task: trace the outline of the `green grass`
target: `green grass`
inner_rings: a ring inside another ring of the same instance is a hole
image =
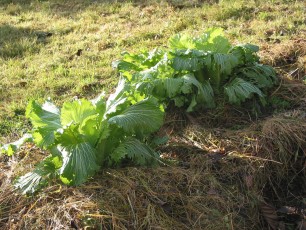
[[[175,33],[184,32],[197,34],[209,27],[222,27],[232,42],[236,43],[245,42],[254,43],[260,45],[271,44],[277,39],[281,42],[305,36],[305,18],[303,1],[270,0],[242,1],[197,1],[193,0],[151,1],[108,1],[72,0],[68,1],[54,0],[2,0],[0,4],[0,134],[0,143],[10,141],[25,132],[29,125],[24,116],[25,108],[29,100],[34,99],[41,101],[49,97],[59,104],[76,96],[92,98],[103,90],[111,92],[118,79],[116,72],[111,68],[111,62],[119,57],[121,52],[125,50],[136,52],[142,49],[149,49],[167,44],[167,39]],[[78,50],[82,50],[81,55],[77,56]]]

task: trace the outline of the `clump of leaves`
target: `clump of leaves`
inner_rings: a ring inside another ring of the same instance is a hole
[[[31,135],[28,134],[19,141],[1,147],[2,151],[10,154],[19,147],[21,146],[22,142],[32,139],[39,147],[49,150],[50,155],[37,165],[34,171],[20,177],[15,184],[16,187],[21,189],[24,193],[32,193],[47,183],[50,178],[56,177],[60,178],[63,183],[71,185],[78,185],[84,182],[102,167],[117,165],[127,161],[131,161],[137,165],[149,165],[158,161],[159,155],[145,143],[148,136],[159,129],[163,122],[164,113],[162,108],[153,97],[140,98],[129,90],[129,85],[125,84],[125,80],[120,80],[115,93],[105,100],[103,94],[91,101],[84,99],[65,102],[60,110],[51,101],[47,101],[42,105],[37,104],[35,101],[31,101],[28,106],[26,112],[27,117],[31,120],[34,128]]]
[[[157,48],[150,52],[144,52],[137,54],[123,53],[123,59],[113,62],[113,66],[131,83],[135,90],[147,95],[153,95],[166,104],[173,101],[177,107],[185,106],[189,112],[199,108],[212,108],[216,107],[216,100],[221,98],[223,103],[240,104],[246,100],[254,98],[263,105],[265,105],[265,97],[267,90],[277,82],[277,78],[276,73],[272,67],[265,65],[259,63],[259,58],[257,54],[259,47],[254,45],[249,44],[232,46],[229,42],[223,35],[222,29],[213,28],[208,30],[200,36],[194,38],[187,35],[176,35],[169,39],[169,45],[167,49]]]

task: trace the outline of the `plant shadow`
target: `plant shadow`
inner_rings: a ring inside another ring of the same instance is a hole
[[[48,42],[48,37],[52,36],[52,33],[35,30],[29,28],[17,27],[6,24],[0,26],[0,57],[6,59],[22,57],[27,53],[31,53],[30,54],[39,52],[39,51],[44,44]]]
[[[219,0],[166,0],[160,1],[150,0],[146,1],[140,0],[132,0],[128,1],[122,0],[69,0],[65,1],[59,0],[42,0],[38,2],[37,0],[0,0],[0,9],[9,14],[14,15],[18,15],[23,12],[34,11],[38,9],[34,6],[40,6],[39,8],[49,14],[56,14],[57,16],[70,18],[79,13],[93,7],[98,6],[106,6],[105,11],[115,12],[120,9],[123,5],[127,3],[140,8],[158,4],[168,4],[176,9],[180,9],[194,7],[199,7],[205,4],[214,4],[219,3]]]

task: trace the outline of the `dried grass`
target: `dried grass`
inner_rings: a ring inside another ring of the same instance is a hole
[[[286,78],[282,78],[281,81],[280,85],[272,94],[272,96],[275,96],[281,99],[290,103],[290,107],[293,108],[297,108],[299,107],[303,109],[306,105],[306,84],[298,80],[294,80]]]
[[[279,71],[282,75],[292,79],[302,80],[306,73],[306,39],[297,38],[282,42],[278,44],[270,44],[272,45],[267,44],[262,47],[261,55],[264,63],[274,66],[276,66]]]

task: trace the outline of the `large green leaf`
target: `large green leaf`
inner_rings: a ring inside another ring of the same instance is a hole
[[[42,127],[47,127],[51,129],[55,130],[61,127],[60,123],[60,119],[59,115],[60,111],[59,110],[51,101],[47,101],[41,106],[34,101],[30,101],[30,102],[27,107],[26,112],[26,116],[30,119],[32,123],[35,128]]]
[[[122,78],[120,78],[115,92],[109,96],[108,100],[106,102],[106,109],[105,116],[107,116],[111,114],[116,113],[121,109],[120,106],[124,104],[127,100],[126,93],[129,92],[130,88],[130,85],[126,84],[125,80]]]
[[[258,64],[254,64],[254,65],[247,67],[241,68],[239,71],[239,76],[244,79],[249,81],[255,85],[259,88],[269,88],[273,86],[277,81],[277,76],[275,71],[272,67],[265,65]]]
[[[112,67],[118,70],[118,71],[123,73],[127,71],[139,71],[143,69],[134,64],[123,60],[118,60],[113,62],[112,63]]]
[[[142,71],[137,74],[134,74],[134,79],[132,80],[136,83],[149,80],[162,79],[171,77],[175,74],[175,70],[169,65],[170,61],[170,60],[167,54],[165,54],[161,60],[155,65],[148,69]]]
[[[43,178],[45,174],[43,170],[41,169],[37,169],[37,170],[27,173],[19,178],[16,182],[14,186],[22,192],[22,194],[31,194],[35,192],[41,188],[46,182]]]
[[[211,108],[215,107],[214,97],[213,90],[209,82],[207,81],[203,81],[205,82],[201,83],[197,80],[193,74],[187,74],[182,77],[184,80],[185,84],[190,84],[194,85],[197,89],[196,101],[197,101],[204,104],[200,105],[200,106],[208,108]],[[189,108],[193,108],[195,106],[195,102],[194,101],[192,102],[193,106]]]
[[[230,75],[233,70],[239,63],[237,57],[232,54],[213,53],[206,58],[205,61],[206,68],[210,77],[210,81],[216,91],[218,92],[222,84],[226,81],[228,76]]]
[[[177,95],[178,90],[182,87],[183,82],[182,79],[178,78],[165,78],[167,79],[163,79],[163,84],[166,90],[167,94],[168,97],[171,98]]]
[[[91,176],[99,169],[96,159],[96,151],[93,145],[89,142],[81,135],[78,132],[79,129],[77,125],[72,125],[65,129],[63,133],[57,138],[60,144],[58,147],[58,151],[62,154],[63,163],[60,169],[60,175],[63,182],[67,184],[74,185],[78,185],[84,182]]]
[[[97,114],[97,112],[94,105],[89,101],[85,99],[80,99],[82,100],[76,100],[72,102],[65,102],[61,110],[61,122],[63,126],[70,125],[71,123],[80,124],[88,117]]]
[[[97,164],[96,157],[96,152],[94,148],[88,142],[84,142],[72,146],[60,148],[59,149],[63,156],[63,165],[60,171],[62,181],[67,184],[74,185],[78,185],[86,181],[89,177],[94,175],[94,173],[100,168]]]
[[[173,68],[177,71],[190,71],[194,72],[199,70],[199,69],[203,68],[204,63],[204,59],[207,55],[207,53],[196,50],[180,50],[172,53],[172,56],[174,56],[172,60],[172,68]]]
[[[251,83],[248,82],[240,78],[235,78],[233,81],[226,85],[225,85],[224,89],[225,93],[228,97],[230,103],[240,104],[240,103],[245,101],[246,99],[251,97],[252,95],[256,94],[260,97],[264,97],[264,96],[261,90],[257,87]]]
[[[237,57],[232,54],[226,54],[216,53],[209,55],[205,60],[206,68],[212,71],[209,73],[213,76],[215,76],[217,75],[213,73],[215,72],[219,72],[217,73],[220,74],[228,75],[232,72],[233,68],[234,68],[238,65],[238,61]]]
[[[98,140],[102,128],[101,126],[102,120],[101,116],[97,115],[88,116],[90,117],[85,118],[81,125],[79,127],[79,132],[84,135],[84,138],[93,145],[95,145]]]
[[[110,156],[112,160],[116,163],[120,162],[120,161],[126,157],[132,159],[135,164],[139,165],[143,165],[152,164],[152,163],[157,161],[159,157],[157,153],[148,146],[137,139],[135,138],[128,138],[122,142],[114,151]]]
[[[59,110],[51,101],[47,101],[41,106],[34,101],[31,101],[28,105],[26,111],[26,115],[31,121],[34,127],[35,131],[33,135],[35,143],[43,147],[48,147],[48,146],[53,144],[55,139],[54,138],[54,132],[60,128],[61,128]]]
[[[153,82],[154,86],[154,94],[159,97],[172,98],[180,94],[181,92],[181,88],[184,82],[182,78],[167,78],[163,79],[158,79]]]
[[[164,113],[157,104],[155,99],[150,98],[137,103],[127,108],[115,116],[110,118],[108,121],[111,124],[115,124],[123,129],[126,133],[133,134],[144,134],[151,133],[159,129],[163,123]]]
[[[177,35],[172,36],[169,40],[169,48],[172,49],[179,49],[177,50],[184,49],[193,49],[197,46],[196,45],[193,40],[190,36],[186,35],[177,34]]]
[[[234,55],[237,59],[239,63],[239,65],[243,66],[244,65],[254,63],[259,61],[259,57],[255,53],[259,51],[259,47],[251,44],[246,44],[242,45],[238,45],[232,48],[229,52],[230,53]]]
[[[231,46],[228,40],[224,36],[223,29],[221,28],[210,28],[205,31],[202,35],[195,39],[195,48],[199,50],[220,53],[227,53]]]
[[[221,74],[225,74],[228,75],[232,72],[233,68],[237,66],[238,65],[238,61],[236,57],[234,55],[230,54],[226,54],[216,53],[217,54],[213,54],[213,61],[215,64],[220,70]]]
[[[105,92],[102,92],[100,95],[95,98],[96,99],[91,100],[91,103],[95,106],[96,110],[96,112],[102,116],[104,116],[106,109],[106,103],[105,96]]]
[[[23,194],[30,194],[35,192],[47,184],[49,179],[53,177],[57,176],[57,171],[60,166],[61,166],[61,162],[59,158],[56,156],[49,156],[36,166],[32,173],[30,172],[18,178],[14,184],[15,188],[20,189]]]
[[[185,35],[181,35],[179,34],[174,36],[169,39],[169,48],[173,50],[182,50],[191,49],[205,51],[223,53],[227,53],[229,50],[231,46],[228,40],[224,37],[223,36],[223,32],[222,28],[211,28],[206,30],[203,34],[199,36],[194,38],[184,34]]]

